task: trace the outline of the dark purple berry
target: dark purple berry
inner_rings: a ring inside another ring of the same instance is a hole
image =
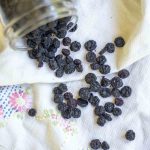
[[[60,83],[58,87],[63,93],[67,91],[68,89],[66,84],[61,83],[61,85]]]
[[[101,84],[101,86],[106,87],[110,85],[110,80],[104,77],[102,77]]]
[[[68,107],[66,103],[59,103],[57,107],[59,111],[63,112],[64,111],[68,109]]]
[[[67,56],[65,60],[67,64],[75,63],[73,61],[73,58],[69,56]]]
[[[113,88],[111,92],[112,96],[116,97],[114,98],[119,98],[121,95],[119,89],[115,88]]]
[[[125,103],[124,102],[121,98],[116,98],[115,101],[115,105],[117,106],[121,106]]]
[[[96,60],[96,54],[93,52],[89,52],[86,54],[86,58],[87,62],[95,62]]]
[[[114,108],[114,104],[110,102],[106,102],[108,103],[105,103],[104,107],[106,112],[111,113],[113,112]]]
[[[101,88],[101,89],[99,93],[101,97],[106,98],[111,96],[111,90],[108,88]]]
[[[90,104],[92,101],[94,96],[93,93],[90,93],[88,101]]]
[[[77,30],[78,26],[77,23],[73,28],[68,31],[71,32],[75,32]],[[68,24],[68,26],[69,26],[69,25]]]
[[[31,108],[30,110],[29,108],[28,115],[32,117],[36,116],[37,111],[35,110],[37,109]]]
[[[99,82],[95,81],[96,82],[93,82],[90,84],[90,88],[91,92],[99,92],[101,90],[101,86],[100,86]]]
[[[125,40],[121,37],[117,37],[114,42],[117,48],[118,47],[123,47],[125,44]]]
[[[88,105],[88,101],[81,98],[78,98],[77,103],[80,107],[86,107]]]
[[[125,135],[126,139],[129,141],[133,141],[135,138],[135,132],[132,130],[128,130]]]
[[[106,141],[103,141],[101,145],[101,146],[103,150],[107,150],[111,148],[110,147]]]
[[[43,48],[48,49],[52,43],[52,39],[50,38],[46,38],[46,37],[42,39],[42,44]]]
[[[87,100],[90,98],[90,92],[89,88],[83,87],[85,88],[81,88],[79,91],[79,95],[82,99]]]
[[[131,96],[132,92],[132,89],[128,86],[124,86],[120,91],[121,96],[126,98]]]
[[[97,114],[99,116],[105,113],[105,108],[102,106],[96,106],[94,111],[96,116]]]
[[[71,73],[75,72],[75,64],[73,63],[69,63],[71,64],[66,64],[64,68],[65,73],[68,74],[73,74]]]
[[[84,45],[85,49],[88,51],[92,51],[96,49],[97,47],[97,45],[95,41],[94,40],[91,40],[87,41]]]
[[[85,82],[89,84],[90,84],[96,81],[97,79],[96,75],[92,73],[88,73],[85,77]]]
[[[73,108],[69,107],[68,108],[61,112],[62,117],[65,119],[70,119],[72,115],[72,109]]]
[[[81,44],[79,42],[75,41],[71,43],[70,48],[71,51],[76,52],[80,50],[81,48]]]
[[[64,71],[62,67],[60,68],[58,68],[55,73],[56,77],[60,78],[64,75]]]
[[[62,54],[65,56],[69,56],[70,54],[70,50],[66,49],[62,49]]]
[[[91,105],[96,106],[98,106],[100,102],[100,99],[96,96],[94,96],[90,101]]]
[[[57,95],[63,94],[63,92],[59,87],[55,87],[53,90],[53,92],[56,96]]]
[[[112,119],[111,115],[107,113],[103,113],[102,116],[108,121],[112,121]]]
[[[114,88],[119,88],[123,86],[123,84],[122,79],[118,77],[115,77],[111,79],[111,86]]]
[[[90,142],[90,147],[95,150],[99,149],[100,147],[101,149],[101,143],[99,139],[95,139]]]
[[[77,100],[73,99],[68,99],[67,101],[67,105],[73,108],[77,107]]]
[[[71,42],[71,39],[69,37],[65,37],[62,42],[64,46],[70,46]]]
[[[77,72],[83,72],[83,67],[80,63],[79,65],[76,65],[76,68]]]
[[[117,108],[114,108],[112,113],[113,113],[114,116],[120,116],[122,113],[121,109],[116,107]]]
[[[52,70],[56,70],[58,67],[57,63],[55,59],[50,59],[49,62],[49,68]]]
[[[96,59],[96,61],[97,61],[99,65],[104,65],[105,64],[107,60],[105,56],[101,55],[102,56],[98,56]]]
[[[57,103],[62,103],[64,98],[63,95],[59,94],[55,94],[57,95],[54,95],[54,102]]]
[[[123,79],[127,78],[130,74],[128,70],[124,69],[118,72],[118,76]]]
[[[72,111],[72,113],[71,114],[73,118],[80,118],[81,114],[81,110],[77,108],[73,108]]]
[[[101,114],[100,116],[97,120],[97,124],[102,127],[103,126],[105,125],[106,121],[106,120]]]
[[[31,39],[27,39],[27,45],[31,48],[36,48],[36,42],[33,42],[35,41]]]
[[[101,66],[97,63],[92,63],[90,66],[92,70],[98,70],[100,67]]]
[[[67,34],[67,30],[62,28],[63,29],[61,29],[57,31],[57,37],[60,39],[66,38],[65,37]]]
[[[81,64],[81,60],[79,59],[75,59],[74,62],[75,65],[80,65]]]
[[[73,99],[73,94],[70,92],[66,92],[64,95],[64,99],[69,100]]]
[[[111,68],[110,67],[109,65],[100,65],[99,72],[102,74],[106,74],[110,73]]]
[[[115,45],[112,43],[108,43],[107,45],[106,43],[105,49],[106,49],[108,53],[113,53],[115,50]]]

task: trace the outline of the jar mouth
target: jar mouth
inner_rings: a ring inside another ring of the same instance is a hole
[[[69,8],[65,7],[60,8],[56,8],[59,6],[55,5],[55,6],[48,5],[46,6],[39,7],[24,15],[9,24],[5,29],[5,36],[8,38],[10,46],[15,50],[29,50],[29,49],[26,44],[25,40],[23,37],[34,30],[46,24],[56,20],[59,19],[70,16],[72,16],[72,20],[71,20],[75,25],[77,22],[78,18],[76,14],[77,14],[77,12],[75,8],[73,6]],[[31,16],[33,16],[35,17],[31,19]],[[43,12],[44,12],[42,15],[40,14]]]

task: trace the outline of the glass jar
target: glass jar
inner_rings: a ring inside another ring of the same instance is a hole
[[[41,26],[58,19],[65,17],[71,16],[75,24],[77,20],[77,11],[74,5],[74,4],[73,0],[0,0],[0,7],[1,19],[5,29],[4,35],[8,38],[10,46],[14,49],[19,49],[26,50],[27,48],[24,44],[23,38],[25,35]]]

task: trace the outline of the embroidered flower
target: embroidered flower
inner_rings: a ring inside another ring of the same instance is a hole
[[[30,96],[24,92],[22,91],[18,91],[20,92],[15,92],[11,94],[9,102],[12,107],[17,111],[22,112],[28,110],[31,106],[31,101],[32,103],[31,97],[32,96]]]

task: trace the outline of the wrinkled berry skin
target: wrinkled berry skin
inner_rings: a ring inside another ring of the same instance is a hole
[[[64,99],[69,100],[73,99],[73,94],[70,92],[66,92],[64,95]]]
[[[70,48],[71,51],[76,52],[80,50],[81,48],[81,44],[79,42],[75,41],[71,43]]]
[[[80,107],[86,107],[88,105],[88,101],[81,98],[78,98],[77,103]]]
[[[59,111],[63,112],[64,111],[68,109],[68,108],[67,104],[63,103],[59,103],[57,107]]]
[[[100,99],[96,96],[94,96],[90,101],[91,105],[96,106],[98,106],[100,101]]]
[[[114,42],[116,46],[116,47],[120,47],[120,48],[124,46],[125,44],[125,40],[121,37],[117,37]]]
[[[106,74],[110,73],[111,68],[110,67],[109,65],[101,65],[99,69],[99,72],[102,74]]]
[[[64,46],[70,46],[71,42],[71,39],[69,37],[65,37],[62,42]]]
[[[61,116],[65,119],[70,119],[72,115],[72,109],[73,108],[69,107],[68,108],[61,112]]]
[[[72,111],[72,113],[71,114],[73,118],[80,118],[81,114],[81,110],[77,108],[73,108]]]
[[[105,56],[101,55],[97,57],[96,60],[99,65],[104,65],[105,64],[107,60]]]
[[[111,92],[112,96],[116,97],[114,98],[119,98],[121,95],[119,89],[115,88],[113,88]]]
[[[102,106],[96,106],[94,111],[95,113],[95,115],[99,116],[105,113],[105,108]]]
[[[116,115],[116,117],[121,115],[122,113],[121,109],[116,107],[116,108],[113,109],[113,112],[112,112],[115,117]]]
[[[100,86],[99,82],[95,81],[96,82],[92,82],[90,85],[90,91],[93,92],[99,92],[101,90],[101,86]]]
[[[101,149],[101,143],[99,139],[95,139],[90,142],[90,147],[95,150],[99,149],[100,147]]]
[[[117,106],[121,106],[125,103],[124,102],[121,98],[116,98],[115,101],[115,105]]]
[[[115,50],[115,45],[112,43],[107,43],[105,47],[106,51],[109,53],[113,53]]]
[[[101,147],[102,145],[102,149],[105,150],[111,149],[110,148],[110,147],[106,141],[103,141]]]
[[[102,87],[106,87],[110,85],[110,80],[104,77],[103,77],[101,81],[101,85]]]
[[[135,132],[132,130],[128,130],[125,135],[126,139],[129,141],[133,141],[135,138]]]
[[[97,45],[95,41],[94,40],[91,40],[87,41],[84,45],[85,49],[88,51],[92,51],[96,49],[97,47]]]
[[[86,58],[87,62],[95,62],[96,60],[96,54],[93,52],[89,52],[86,54]]]
[[[114,108],[114,104],[110,102],[106,102],[108,103],[105,103],[104,107],[106,112],[111,113],[113,112]]]
[[[103,126],[105,125],[106,121],[106,120],[101,114],[100,116],[97,120],[97,124],[102,127]]]
[[[122,79],[118,77],[113,77],[115,78],[112,78],[111,82],[111,86],[114,88],[119,88],[123,86],[123,84]]]
[[[118,72],[118,76],[123,79],[127,78],[130,74],[128,70],[124,69]]]
[[[82,88],[79,90],[79,94],[80,98],[85,99],[83,100],[88,100],[90,96],[90,92],[89,88]]]
[[[102,114],[102,116],[108,121],[112,121],[112,118],[110,114],[106,113]]]
[[[30,110],[29,108],[28,115],[32,117],[36,116],[37,111],[35,110],[37,109],[31,108]]]
[[[88,73],[85,77],[85,79],[86,83],[90,84],[96,81],[97,79],[96,75],[92,73]]]
[[[132,93],[132,89],[128,86],[124,86],[121,90],[120,92],[121,96],[125,98],[130,97]]]

